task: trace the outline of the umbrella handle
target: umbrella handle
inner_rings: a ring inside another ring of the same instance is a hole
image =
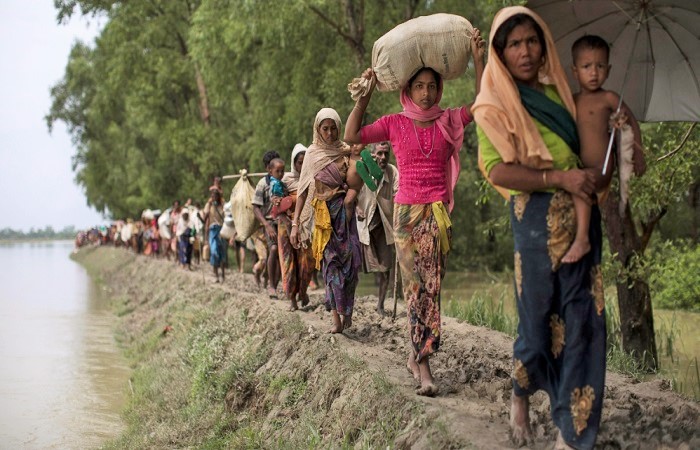
[[[610,159],[612,147],[613,142],[615,133],[614,127],[611,131],[607,150],[602,171],[602,175],[606,175],[609,161]]]

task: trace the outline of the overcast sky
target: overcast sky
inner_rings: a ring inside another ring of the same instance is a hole
[[[101,24],[96,20],[74,16],[68,24],[58,26],[52,0],[0,0],[0,192],[3,196],[0,229],[7,228],[28,231],[30,227],[41,228],[50,225],[58,230],[70,225],[82,228],[106,222],[101,215],[88,206],[81,188],[76,185],[71,167],[71,157],[75,152],[63,123],[58,123],[50,135],[43,119],[50,107],[50,87],[62,79],[72,44],[77,40],[92,44]]]

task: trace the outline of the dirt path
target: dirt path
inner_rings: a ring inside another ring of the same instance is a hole
[[[415,397],[424,404],[429,417],[439,417],[451,433],[461,441],[471,443],[470,447],[488,449],[513,447],[508,438],[508,416],[511,387],[510,373],[512,349],[512,339],[504,334],[481,327],[476,327],[448,317],[443,317],[443,339],[440,351],[430,362],[442,392],[435,398]],[[363,361],[370,370],[383,373],[390,382],[408,396],[413,396],[415,384],[405,365],[408,352],[406,332],[406,316],[403,304],[399,301],[397,321],[380,317],[374,310],[375,296],[358,297],[352,327],[342,335],[329,335],[325,332],[330,326],[330,316],[322,305],[322,290],[311,291],[311,304],[303,310],[289,313],[287,301],[270,299],[264,291],[256,287],[251,274],[228,273],[224,284],[215,285],[209,266],[203,264],[190,273],[176,268],[172,262],[153,260],[154,264],[171,265],[185,275],[210,288],[224,290],[234,296],[245,296],[277,310],[279,314],[297,314],[305,324],[308,334],[314,338],[331,340],[353,356]],[[597,443],[599,448],[619,448],[626,449],[649,448],[690,449],[700,448],[700,403],[682,398],[670,389],[664,381],[639,382],[608,371],[602,424]],[[531,418],[536,440],[531,448],[540,449],[551,448],[555,437],[555,429],[549,417],[549,402],[546,395],[541,392],[532,397]],[[399,448],[429,448],[420,430],[414,429],[398,437],[396,444]]]

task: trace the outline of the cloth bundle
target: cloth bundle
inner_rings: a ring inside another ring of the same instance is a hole
[[[473,27],[467,19],[458,15],[440,13],[414,18],[397,26],[375,41],[372,53],[372,66],[377,78],[377,88],[381,91],[395,91],[405,87],[409,79],[423,67],[430,67],[436,71],[446,80],[455,79],[465,73],[468,65],[471,39],[473,34]],[[369,92],[370,81],[357,77],[347,86],[354,101]]]
[[[242,242],[252,235],[258,228],[259,224],[256,219],[253,210],[252,200],[255,192],[255,188],[251,184],[244,171],[232,190],[230,199],[231,211],[236,232],[236,240]]]

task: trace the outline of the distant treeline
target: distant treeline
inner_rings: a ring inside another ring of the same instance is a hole
[[[72,239],[75,237],[77,232],[74,226],[67,226],[59,231],[54,230],[53,227],[47,225],[44,229],[36,229],[32,228],[27,232],[20,230],[14,230],[10,228],[5,228],[0,231],[0,241],[21,240],[39,240],[62,239]]]

